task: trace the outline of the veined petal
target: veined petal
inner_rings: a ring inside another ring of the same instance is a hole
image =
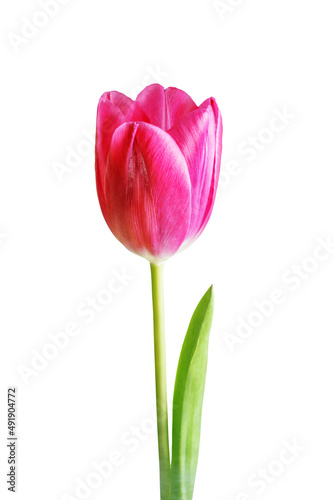
[[[193,238],[201,232],[203,224],[207,223],[210,213],[210,209],[212,205],[212,200],[215,194],[216,187],[215,182],[217,180],[219,169],[215,169],[215,166],[218,162],[216,147],[217,143],[218,115],[216,115],[217,107],[214,99],[207,99],[198,109],[185,116],[175,124],[173,128],[169,130],[169,134],[173,137],[179,146],[186,160],[188,166],[191,182],[191,205],[192,207],[191,218],[187,239]]]
[[[149,259],[157,258],[164,259],[176,252],[186,237],[190,220],[191,208],[191,190],[189,174],[185,160],[179,148],[175,142],[166,132],[152,125],[140,122],[121,125],[113,134],[105,179],[105,190],[107,213],[107,222],[114,235],[129,249]]]
[[[197,106],[190,96],[186,92],[174,87],[170,87],[165,90],[166,112],[166,125],[165,129],[168,130],[174,126],[182,117],[199,108]]]
[[[205,213],[199,230],[197,236],[199,236],[202,232],[209,220],[213,207],[215,201],[218,183],[220,173],[222,150],[222,145],[223,125],[221,113],[216,103],[215,99],[212,99],[212,106],[215,118],[216,128],[215,154],[214,159],[214,165],[212,178],[211,187]]]
[[[109,91],[111,92],[107,92],[102,95],[101,99],[106,100],[108,100],[113,104],[118,107],[119,110],[125,115],[132,104],[133,100],[124,94],[120,92],[116,91]]]
[[[121,104],[116,94],[120,93],[109,92],[102,95],[99,102],[97,112],[96,136],[95,153],[95,167],[97,191],[102,212],[105,218],[105,206],[104,183],[107,160],[110,148],[112,135],[118,126],[125,122],[125,118],[120,108],[109,99],[111,98]]]
[[[128,110],[126,115],[127,121],[143,121],[154,125],[164,130],[169,130],[180,118],[198,108],[189,95],[179,89],[172,87],[165,89],[159,84],[152,84],[145,88],[138,96]]]
[[[164,88],[158,84],[153,84],[148,86],[143,90],[139,94],[127,112],[127,121],[141,121],[152,124],[162,129],[165,129],[165,103]]]

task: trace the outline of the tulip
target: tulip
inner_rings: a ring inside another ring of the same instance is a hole
[[[202,232],[210,218],[215,198],[220,168],[222,144],[222,118],[215,99],[209,98],[198,107],[186,92],[172,87],[165,89],[160,85],[154,84],[145,88],[134,101],[125,95],[115,91],[104,93],[100,99],[97,112],[96,157],[96,178],[98,197],[103,215],[114,236],[130,250],[156,263],[165,260],[194,241]]]
[[[167,399],[163,275],[163,264],[165,260],[190,244],[200,235],[209,220],[215,199],[220,169],[222,145],[222,118],[214,98],[209,98],[198,107],[185,92],[172,87],[165,89],[156,83],[147,87],[140,93],[135,101],[116,91],[104,93],[100,99],[97,112],[96,155],[95,171],[98,197],[104,218],[115,237],[132,252],[150,260],[153,304],[156,401],[161,500],[191,500],[193,490],[199,446],[201,411],[207,361],[208,338],[213,312],[212,287],[207,291],[192,317],[179,362],[174,393],[173,451],[170,462]]]

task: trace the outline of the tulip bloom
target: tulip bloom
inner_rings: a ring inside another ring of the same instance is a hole
[[[201,234],[211,215],[219,177],[222,145],[222,121],[220,112],[214,98],[209,98],[198,107],[185,92],[172,87],[165,89],[156,83],[145,88],[134,101],[125,95],[115,91],[104,93],[99,101],[97,115],[96,152],[96,178],[98,197],[105,220],[116,238],[130,250],[156,263],[163,261],[188,245]]]

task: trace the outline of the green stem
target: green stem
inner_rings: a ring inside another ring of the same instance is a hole
[[[170,496],[170,458],[168,428],[167,382],[166,379],[166,359],[165,336],[164,303],[163,268],[163,264],[158,265],[151,263],[152,300],[153,306],[154,332],[155,375],[156,394],[157,425],[160,473],[160,488],[161,500],[169,500]]]

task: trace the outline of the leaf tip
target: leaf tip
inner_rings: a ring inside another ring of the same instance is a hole
[[[206,295],[206,297],[210,300],[214,298],[214,290],[213,283],[208,289],[205,295]]]

